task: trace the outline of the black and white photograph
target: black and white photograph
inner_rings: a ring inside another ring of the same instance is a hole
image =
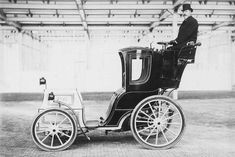
[[[0,157],[235,157],[235,151],[235,0],[0,0]]]

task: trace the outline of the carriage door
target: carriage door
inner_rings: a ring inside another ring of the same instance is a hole
[[[152,59],[150,54],[142,52],[141,50],[136,50],[136,53],[134,53],[130,54],[129,71],[129,83],[130,85],[134,85],[143,84],[148,81],[148,79],[150,76],[151,67]]]

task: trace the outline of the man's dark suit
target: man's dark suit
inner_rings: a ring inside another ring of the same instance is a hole
[[[175,45],[175,48],[180,48],[186,44],[188,43],[186,42],[192,41],[196,42],[197,38],[198,27],[198,23],[196,19],[191,16],[190,16],[186,19],[185,19],[179,29],[178,35],[176,39],[175,39],[177,43],[177,45]]]
[[[164,54],[163,71],[163,72],[166,77],[173,78],[177,77],[178,73],[182,72],[180,71],[178,71],[178,56],[181,49],[184,46],[189,42],[192,41],[196,42],[197,38],[198,27],[198,23],[196,19],[195,19],[191,16],[190,16],[186,19],[185,19],[179,29],[178,35],[176,39],[174,40],[173,41],[173,46],[166,48],[170,51],[166,51]],[[173,51],[170,50],[175,50]]]

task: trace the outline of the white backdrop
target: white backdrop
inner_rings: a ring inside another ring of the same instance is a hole
[[[124,31],[118,30],[112,30],[108,31],[96,30],[91,31],[91,39],[88,43],[83,36],[65,37],[59,37],[55,35],[49,35],[42,38],[43,43],[33,39],[26,35],[22,35],[17,33],[2,30],[0,44],[0,92],[39,92],[41,89],[38,84],[40,76],[44,76],[48,81],[48,87],[53,88],[78,88],[82,91],[114,91],[121,87],[121,63],[117,52],[119,48],[130,46],[149,46],[151,41],[166,41],[171,40],[171,31],[167,30],[155,30],[153,34],[147,37],[138,44],[137,39],[141,33],[137,30]],[[198,48],[195,63],[187,66],[182,79],[180,90],[231,90],[234,83],[234,72],[233,64],[235,50],[228,31],[216,31],[214,32],[208,32],[203,35],[199,36],[199,40],[202,42],[202,46]]]

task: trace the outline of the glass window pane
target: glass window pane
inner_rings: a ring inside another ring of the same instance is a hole
[[[132,62],[132,78],[131,76],[132,80],[133,81],[140,79],[142,70],[142,59],[133,59]]]

